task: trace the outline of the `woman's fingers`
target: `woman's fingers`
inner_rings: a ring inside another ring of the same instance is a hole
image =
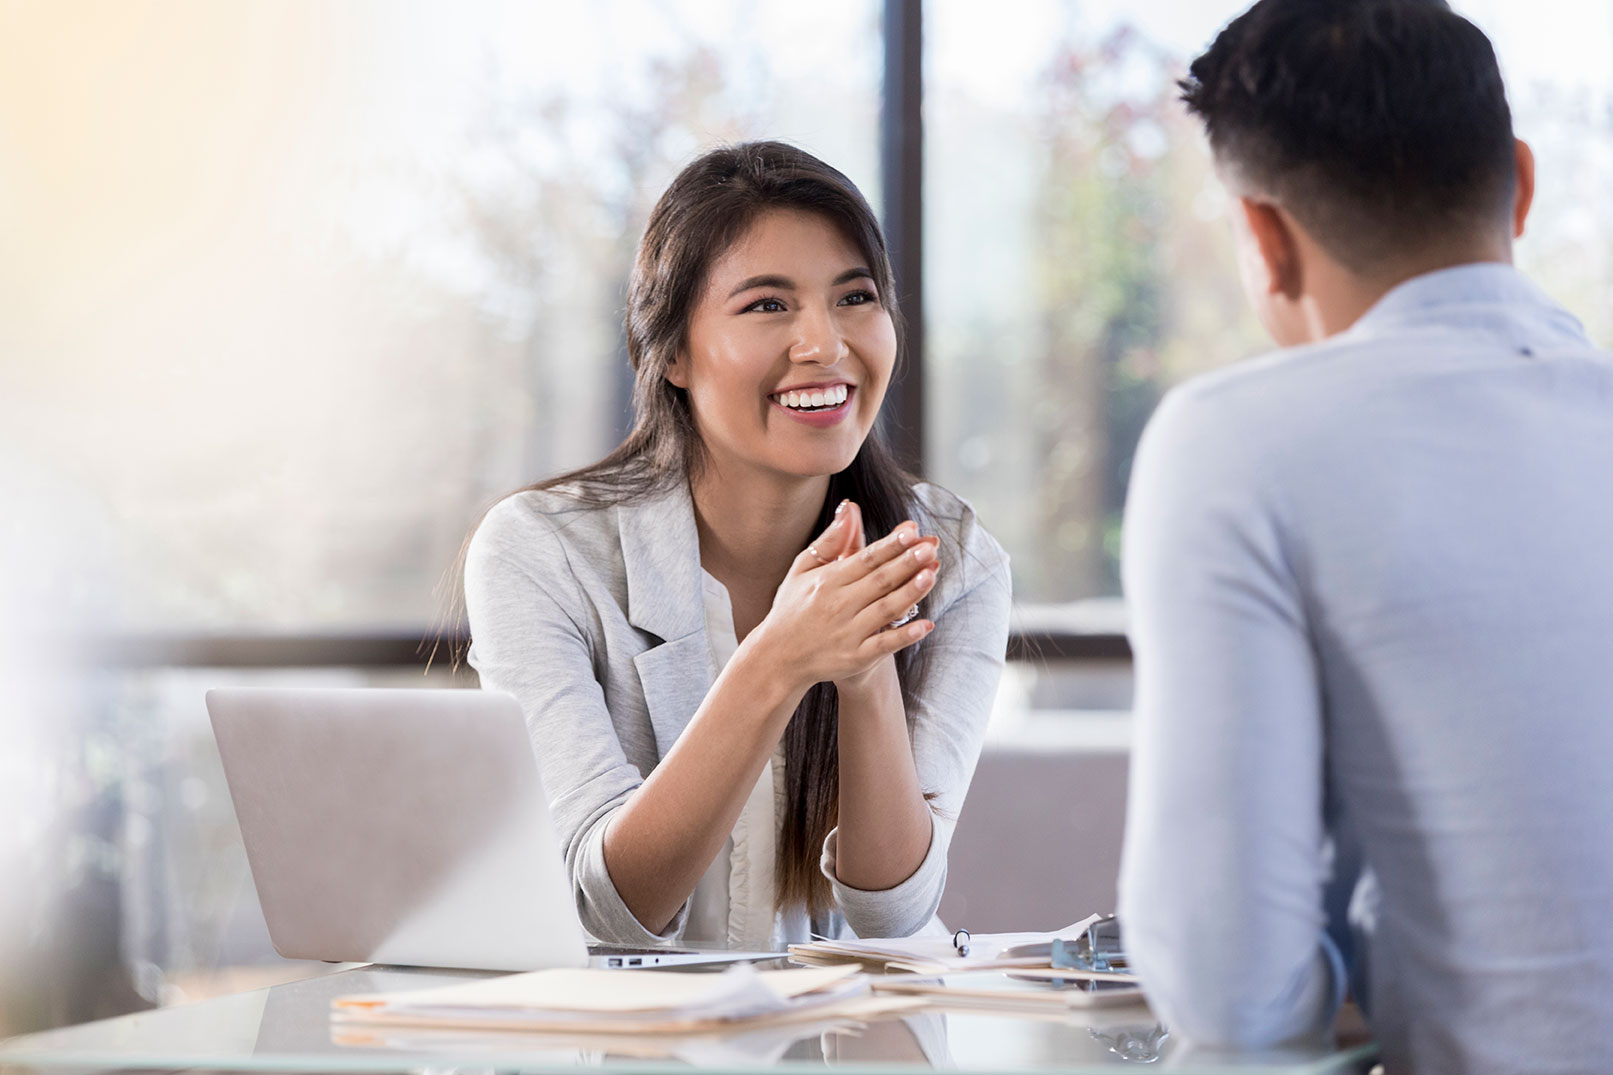
[[[868,562],[858,565],[869,568],[865,574],[850,584],[848,594],[854,606],[861,609],[898,589],[923,570],[938,568],[938,539],[932,536],[915,538],[912,543],[904,546],[899,541],[891,543],[889,538],[877,543],[855,559],[862,562],[870,553],[874,554]]]
[[[898,557],[920,541],[937,539],[926,539],[920,536],[917,525],[910,521],[904,521],[881,539],[868,545],[849,558],[840,570],[843,580],[848,583],[858,580]]]
[[[844,543],[837,558],[843,558],[855,555],[866,547],[866,534],[860,505],[849,500],[843,501],[844,513],[848,519]]]
[[[934,587],[937,571],[933,564],[921,569],[903,584],[872,603],[859,616],[859,627],[871,632],[881,630],[882,626],[900,620]]]
[[[803,672],[817,681],[834,680],[868,666],[869,662],[913,644],[933,630],[933,622],[921,619],[892,629],[889,624],[903,618],[936,583],[939,538],[921,535],[916,525],[909,520],[878,541],[867,544],[860,507],[848,501],[837,507],[835,517],[796,558],[787,577],[774,596],[773,607],[760,627]]]
[[[796,574],[822,567],[837,561],[848,546],[854,524],[853,514],[857,516],[855,524],[860,524],[860,513],[855,513],[851,501],[843,501],[836,510],[835,516],[828,526],[798,555],[792,565],[790,574]],[[860,525],[856,525],[857,532],[860,536]]]
[[[861,655],[869,662],[899,651],[919,641],[934,629],[934,623],[927,619],[919,619],[899,627],[878,632],[869,637],[860,648]]]

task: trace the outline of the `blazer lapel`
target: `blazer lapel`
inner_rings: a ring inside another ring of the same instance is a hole
[[[704,618],[698,538],[688,486],[681,482],[667,492],[619,507],[618,513],[627,584],[627,613],[630,624],[663,640],[634,658],[660,757],[664,758],[708,692],[712,681]]]
[[[710,687],[709,652],[703,631],[651,648],[638,655],[634,662],[639,676],[650,718],[659,757],[665,757],[702,702]]]

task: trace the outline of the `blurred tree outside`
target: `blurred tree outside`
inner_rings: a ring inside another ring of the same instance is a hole
[[[723,56],[713,48],[698,45],[685,54],[654,58],[646,67],[650,91],[582,101],[562,90],[492,92],[482,121],[470,132],[465,161],[448,175],[455,207],[445,220],[487,270],[480,301],[519,343],[510,363],[487,371],[489,398],[524,398],[529,406],[519,423],[489,427],[491,436],[517,428],[524,439],[522,470],[533,481],[604,453],[630,423],[631,376],[623,333],[626,284],[648,214],[668,181],[695,152],[708,145],[763,136],[767,124],[754,102],[732,101]],[[589,398],[578,398],[585,382],[592,382]]]
[[[1029,251],[1038,321],[1032,334],[1033,373],[1015,378],[1013,412],[1024,415],[1025,454],[1004,459],[1003,467],[1024,467],[1023,478],[1003,474],[1004,486],[1022,488],[1020,509],[997,514],[994,525],[1007,520],[1020,600],[1047,603],[1118,593],[1118,535],[1131,459],[1144,424],[1166,388],[1185,377],[1269,347],[1245,307],[1222,217],[1220,194],[1202,138],[1177,101],[1174,85],[1182,64],[1125,24],[1089,44],[1072,36],[1056,43],[1038,81],[1034,127],[1039,134]],[[987,409],[976,421],[1001,424],[1005,415]]]

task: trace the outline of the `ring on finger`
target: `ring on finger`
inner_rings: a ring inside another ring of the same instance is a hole
[[[890,622],[886,625],[886,629],[895,629],[904,626],[916,618],[919,614],[919,606],[915,603],[899,618]]]

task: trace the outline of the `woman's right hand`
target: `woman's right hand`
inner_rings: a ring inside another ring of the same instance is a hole
[[[928,619],[917,619],[898,627],[889,627],[933,588],[938,568],[938,538],[920,535],[914,522],[904,522],[879,541],[862,548],[861,511],[848,501],[838,510],[834,521],[794,562],[777,591],[770,611],[741,647],[763,655],[792,688],[803,691],[818,682],[855,678],[883,658],[924,638],[935,626]]]

